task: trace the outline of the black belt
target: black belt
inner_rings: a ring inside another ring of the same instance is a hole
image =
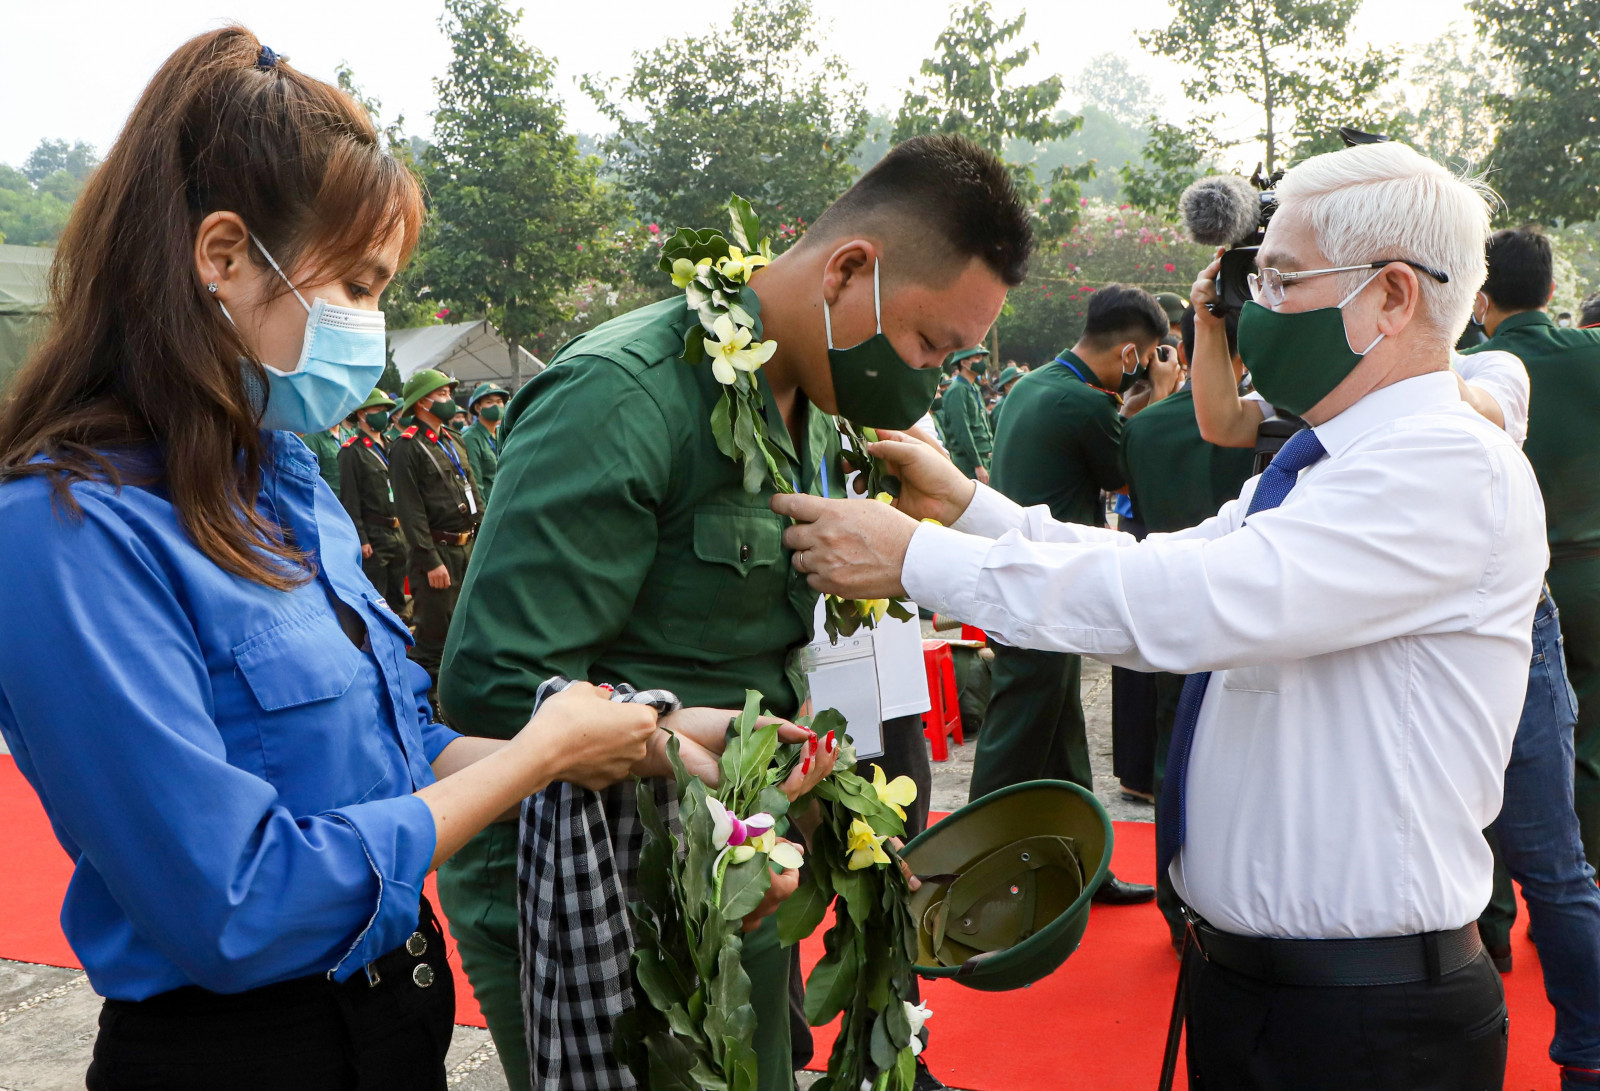
[[[1285,939],[1249,936],[1219,931],[1198,919],[1194,924],[1196,944],[1204,960],[1265,983],[1289,986],[1378,986],[1438,980],[1469,965],[1483,949],[1476,921],[1450,931],[1367,939]]]

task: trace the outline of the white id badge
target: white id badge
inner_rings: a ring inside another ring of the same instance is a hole
[[[466,488],[466,495],[469,514],[476,514],[477,512],[473,491],[469,481]]]

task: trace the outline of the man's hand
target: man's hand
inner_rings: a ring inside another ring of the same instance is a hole
[[[1216,288],[1216,279],[1219,274],[1222,257],[1228,248],[1218,246],[1215,251],[1214,260],[1200,272],[1191,288],[1190,300],[1195,312],[1195,321],[1197,330],[1221,326],[1224,321],[1222,317],[1212,314],[1206,305],[1218,302],[1219,298]]]
[[[361,555],[363,559],[370,559],[373,553],[373,546],[369,543],[363,543],[361,547]]]
[[[426,572],[427,581],[430,587],[435,590],[446,590],[452,585],[448,568],[442,564]]]
[[[846,500],[829,500],[804,494],[778,494],[771,499],[771,510],[797,520],[784,534],[784,545],[794,551],[793,563],[797,571],[807,574],[811,588],[851,599],[899,598],[906,594],[900,578],[905,555],[918,523],[890,505]]]
[[[1176,392],[1182,380],[1182,370],[1178,357],[1177,351],[1170,346],[1162,345],[1157,347],[1156,354],[1149,366],[1149,376],[1152,386],[1151,402],[1159,401]]]
[[[900,494],[893,506],[914,519],[932,518],[947,526],[953,524],[970,503],[976,489],[974,482],[963,475],[944,452],[908,433],[880,429],[880,440],[868,446],[869,453],[884,462],[886,470],[898,478],[901,484]]]
[[[975,480],[984,484],[989,484],[989,472],[984,466],[978,465],[975,469]]]

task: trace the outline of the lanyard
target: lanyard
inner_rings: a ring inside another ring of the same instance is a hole
[[[1059,355],[1054,361],[1061,364],[1069,370],[1081,381],[1088,385],[1097,385],[1091,383],[1074,364]]]
[[[477,510],[471,484],[459,460],[453,450],[453,446],[449,441],[448,436],[442,432],[437,433],[438,437],[437,445],[442,449],[462,479],[466,491],[468,510],[470,514],[476,514]]]
[[[378,457],[385,468],[387,469],[389,465],[388,459],[385,455],[381,446],[375,442],[363,444]]]

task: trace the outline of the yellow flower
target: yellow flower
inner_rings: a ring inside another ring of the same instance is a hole
[[[736,326],[728,315],[718,315],[713,324],[713,337],[704,341],[704,349],[710,355],[715,379],[725,385],[733,385],[737,379],[737,371],[754,372],[772,357],[777,347],[775,341],[768,340],[752,346],[751,330]]]
[[[882,844],[885,838],[874,833],[871,827],[864,819],[856,818],[849,828],[847,835],[847,845],[850,851],[850,855],[847,866],[851,870],[860,870],[876,864],[888,864],[890,859],[883,849]]]
[[[684,289],[695,279],[696,265],[685,258],[674,259],[671,275],[672,281],[677,288]]]
[[[895,499],[893,495],[885,491],[876,494],[875,499],[882,503],[893,505]]]
[[[862,600],[855,600],[855,606],[858,614],[864,618],[870,618],[875,625],[881,621],[886,614],[889,599]]]
[[[757,851],[766,853],[772,862],[786,869],[798,869],[804,865],[803,848],[799,845],[777,838],[776,834],[769,830],[748,842]]]
[[[753,253],[746,255],[737,247],[730,246],[729,255],[718,262],[717,268],[720,273],[731,280],[747,282],[750,276],[759,268],[768,263],[768,259],[759,253]]]
[[[887,783],[882,767],[875,764],[872,785],[880,801],[888,805],[903,820],[907,816],[903,808],[915,801],[917,794],[916,784],[907,776],[900,776]]]

